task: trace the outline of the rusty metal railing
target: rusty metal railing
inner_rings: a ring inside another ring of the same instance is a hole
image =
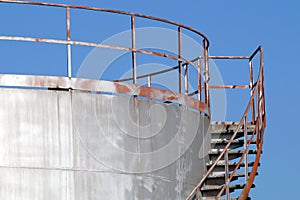
[[[213,171],[219,161],[224,157],[225,163],[225,183],[220,191],[216,197],[216,199],[225,194],[227,199],[229,200],[230,198],[229,184],[239,168],[243,160],[245,161],[245,186],[242,191],[240,197],[239,195],[239,200],[245,200],[248,196],[250,190],[257,172],[258,167],[260,158],[262,151],[263,137],[266,124],[265,106],[264,83],[264,74],[263,55],[263,51],[261,46],[259,46],[250,57],[221,57],[214,57],[217,59],[249,59],[250,79],[251,96],[249,102],[241,119],[229,142],[227,144],[223,150],[210,168],[186,199],[187,200],[201,200],[201,187],[204,185],[205,181],[208,177]],[[230,146],[240,130],[243,130],[244,134],[244,147],[242,155],[233,171],[230,174],[228,163],[228,151]],[[251,142],[254,138],[256,136],[256,146],[257,152],[253,166],[250,175],[248,171],[248,152]],[[254,84],[253,79],[253,59],[258,53],[260,54],[259,61],[259,73],[257,81]],[[247,127],[249,124],[247,121],[247,117],[250,111],[252,116],[250,123],[256,126],[249,140],[248,138]],[[215,88],[225,88],[227,87],[221,86]]]
[[[203,53],[202,57],[204,69],[205,74],[209,77],[208,70],[209,66],[208,61],[208,53],[209,41],[204,34],[188,26],[164,19],[156,17],[140,14],[130,12],[85,6],[39,2],[26,1],[20,0],[0,0],[0,3],[8,3],[15,4],[32,5],[48,7],[54,7],[64,9],[66,14],[65,20],[66,28],[66,38],[64,39],[43,38],[16,36],[12,36],[0,35],[0,40],[21,41],[44,43],[49,43],[62,45],[66,45],[67,49],[67,76],[70,80],[72,77],[72,46],[76,45],[79,46],[83,46],[104,48],[127,51],[131,53],[132,71],[132,78],[130,79],[134,85],[137,85],[137,66],[136,62],[138,53],[151,55],[160,57],[164,57],[178,62],[178,67],[172,69],[178,70],[178,96],[184,95],[188,96],[188,79],[189,81],[188,69],[189,65],[198,68],[198,91],[199,95],[198,100],[202,101],[201,97],[202,89],[204,94],[203,102],[208,106],[208,112],[209,110],[209,96],[208,77],[203,80],[201,78],[201,67],[199,62],[190,61],[182,56],[182,35],[183,30],[195,33],[202,38],[199,44],[202,45]],[[72,30],[71,25],[71,17],[70,13],[74,10],[86,10],[98,12],[114,13],[114,14],[130,16],[131,43],[130,47],[112,45],[93,42],[81,41],[72,40],[71,34]],[[177,37],[178,41],[178,51],[177,55],[172,55],[156,51],[152,51],[136,48],[136,26],[135,24],[136,18],[142,18],[156,21],[171,25],[177,29],[178,35]],[[147,76],[149,81],[148,86],[151,86],[151,76]],[[184,88],[183,85],[182,77],[184,77]],[[188,98],[190,97],[180,97],[183,98]],[[163,71],[167,73],[167,70]],[[160,91],[164,93],[164,90]]]

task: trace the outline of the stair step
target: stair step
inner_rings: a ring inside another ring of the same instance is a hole
[[[233,132],[237,129],[238,125],[238,123],[227,124],[215,122],[212,122],[210,127],[211,131],[211,133],[216,133],[229,132]],[[247,127],[247,131],[252,132],[254,131],[255,127],[255,125],[254,124],[250,125],[248,123]],[[243,127],[239,130],[242,131],[244,130]]]
[[[217,138],[219,139],[211,139],[211,143],[216,144],[226,144],[231,140],[225,139]],[[232,140],[232,142],[230,143],[235,144],[244,144],[244,140]],[[256,142],[257,141],[253,140],[252,139],[251,144],[255,144]]]
[[[226,171],[225,170],[225,162],[226,161],[222,160],[218,162],[213,171],[213,173],[215,172],[217,173]],[[229,171],[233,171],[236,166],[238,162],[231,162],[227,163],[229,164]],[[209,161],[210,162],[206,163],[207,169],[209,169],[214,163],[215,162]],[[242,161],[238,169],[242,168],[240,167],[245,167],[245,163],[243,162]],[[250,167],[252,167],[254,164],[254,162],[249,162],[248,165]],[[259,165],[260,167],[260,162]]]
[[[220,178],[224,178],[225,177],[225,173],[215,173],[210,175],[209,174],[208,179]],[[234,177],[244,177],[245,175],[245,173],[238,173],[234,174]],[[255,174],[258,175],[258,173]],[[250,176],[250,171],[249,174]]]
[[[216,197],[202,197],[201,200],[216,200]],[[240,198],[238,197],[230,197],[230,200],[237,200]],[[221,198],[218,198],[218,200],[227,200],[227,198],[223,198],[225,197]],[[250,196],[249,198],[248,196],[246,200],[251,200]]]
[[[230,140],[232,137],[234,133],[235,132],[227,132],[215,133],[211,132],[211,138],[214,139],[225,139]],[[241,131],[239,131],[236,135],[234,139],[242,138],[244,137],[244,133],[243,130]],[[248,137],[250,134],[251,136],[253,132],[247,132],[248,134],[247,133]]]
[[[235,131],[237,127],[237,125],[230,125],[218,124],[215,124],[211,125],[211,135],[212,139],[216,139],[220,138],[225,139],[231,139],[231,138]],[[247,128],[247,133],[248,135],[252,135],[253,132],[255,127],[254,125],[248,125]],[[242,137],[244,137],[244,130],[243,128],[238,131],[236,136],[235,139]]]
[[[228,154],[243,154],[244,150],[228,150]],[[223,153],[221,152],[225,149],[211,149],[213,150],[209,151],[209,154],[218,154]],[[248,149],[248,154],[256,154],[257,152],[257,150],[250,149],[249,151]]]
[[[202,191],[206,191],[210,190],[208,191],[215,190],[221,190],[223,187],[223,185],[206,185],[202,187],[201,190]],[[234,185],[230,185],[229,188],[233,190],[236,189],[243,189],[245,185],[246,184],[232,184]]]
[[[230,160],[238,158],[242,156],[244,150],[228,150],[228,159]],[[209,151],[209,154],[210,160],[214,161],[218,158],[219,154],[224,150],[222,149],[213,149]],[[248,154],[256,154],[257,152],[257,150],[248,150]]]
[[[225,166],[225,161],[223,160],[219,161],[218,161],[216,166]],[[214,163],[213,161],[210,161],[206,163],[206,165],[207,167],[211,167]],[[231,166],[235,166],[239,163],[237,162],[229,162],[228,165]],[[254,164],[254,162],[248,162],[248,166],[253,166]],[[245,163],[243,162],[241,162],[240,167],[244,167],[245,165]],[[260,162],[259,165],[260,167]]]
[[[201,186],[201,191],[203,195],[201,196],[208,197],[212,197],[216,196],[223,187],[223,185],[206,185],[202,187]],[[243,189],[245,186],[245,184],[233,184],[229,186],[230,192],[233,192],[238,189]],[[255,186],[253,183],[252,188],[256,187]],[[222,195],[226,194],[225,193],[225,190],[224,193]]]
[[[229,142],[231,141],[227,139],[223,139],[217,138],[219,139],[211,139],[211,148],[214,149],[224,149]],[[229,148],[230,149],[235,149],[241,147],[245,146],[244,145],[244,140],[232,140],[231,144]],[[253,140],[249,143],[252,144],[256,144],[256,142],[257,141]]]
[[[205,184],[208,185],[221,185],[225,184],[225,172],[218,172],[216,173],[211,173],[207,178],[205,181]],[[245,177],[245,173],[244,172],[240,173],[242,172],[238,173],[235,173],[232,178],[231,181],[235,181],[239,179],[241,177]],[[259,173],[256,173],[256,177],[258,174]],[[250,172],[247,174],[250,175]]]

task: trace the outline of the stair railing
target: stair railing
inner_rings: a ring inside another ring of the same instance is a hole
[[[225,161],[225,183],[220,191],[216,197],[217,199],[225,193],[227,200],[231,199],[230,198],[230,191],[229,184],[244,159],[245,161],[245,180],[246,184],[239,198],[241,200],[247,198],[255,177],[259,163],[260,157],[262,150],[263,139],[264,131],[266,123],[265,110],[264,83],[264,76],[263,53],[262,46],[259,46],[249,58],[250,76],[250,80],[251,96],[248,104],[244,113],[233,134],[228,143],[210,168],[200,181],[188,196],[185,200],[190,200],[194,199],[201,200],[201,188],[208,177],[213,171],[220,160],[224,157]],[[244,141],[247,141],[244,145],[243,153],[236,166],[233,171],[229,175],[228,156],[228,151],[230,146],[240,130],[242,130],[244,127]],[[254,138],[256,134],[256,144],[257,152],[256,157],[250,174],[248,177],[248,152],[251,142]],[[253,69],[252,64],[253,58],[259,53],[260,57],[260,61],[259,74],[256,83],[253,83]],[[255,125],[255,128],[249,140],[248,140],[247,125],[250,122],[247,122],[247,116],[250,110],[252,110],[252,119],[250,123]]]

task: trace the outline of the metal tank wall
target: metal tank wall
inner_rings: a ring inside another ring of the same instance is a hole
[[[119,95],[96,94],[77,91],[64,91],[10,88],[0,88],[0,97],[0,199],[11,200],[79,200],[118,199],[122,200],[143,199],[184,199],[197,183],[205,170],[205,163],[206,157],[202,158],[210,147],[210,143],[203,143],[205,136],[206,141],[210,141],[209,130],[209,119],[191,110],[173,105],[140,99],[136,102],[131,98]]]

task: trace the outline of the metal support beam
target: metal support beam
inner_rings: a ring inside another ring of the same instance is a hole
[[[72,76],[72,72],[71,55],[71,44],[67,44],[67,59],[68,77],[71,78]],[[71,36],[70,31],[70,8],[68,7],[66,7],[66,29],[67,41],[70,41]]]
[[[248,140],[247,125],[247,116],[245,116],[244,119],[244,149],[247,149]],[[247,184],[248,180],[248,151],[246,151],[244,159],[245,165],[245,184]]]
[[[197,88],[198,94],[198,100],[201,101],[202,99],[202,83],[201,68],[201,59],[199,58],[198,57],[197,64],[198,80],[198,90]]]
[[[132,62],[133,78],[133,84],[137,84],[137,77],[136,60],[136,53],[135,48],[136,50],[136,45],[135,28],[135,16],[133,15],[131,15],[131,33],[132,47],[133,51],[132,52]]]
[[[180,25],[178,28],[178,60],[179,58],[178,63],[178,79],[179,83],[178,92],[181,93],[182,93],[182,60],[181,62],[182,54],[182,29]]]
[[[228,151],[226,148],[225,152],[226,150],[225,155],[225,176],[226,192],[226,199],[229,200],[230,200],[230,190],[229,186],[230,188],[229,173],[229,162],[228,155]]]
[[[185,86],[185,95],[188,95],[189,89],[188,90],[189,84],[188,80],[189,82],[188,72],[188,64],[185,64],[184,67],[184,78],[185,82],[184,80]]]

